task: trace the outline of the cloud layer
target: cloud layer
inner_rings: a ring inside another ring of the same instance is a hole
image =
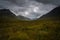
[[[36,1],[44,3],[48,3],[58,5],[60,5],[60,0],[36,0]]]
[[[32,20],[37,19],[46,14],[50,11],[56,7],[57,7],[57,6],[53,4],[48,4],[50,3],[46,4],[45,4],[41,2],[40,3],[34,0],[0,0],[0,9],[4,9],[2,8],[8,9],[12,12],[17,16],[21,16],[20,15],[30,19]]]

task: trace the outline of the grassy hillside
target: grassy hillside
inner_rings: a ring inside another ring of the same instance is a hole
[[[47,17],[40,19],[32,21],[24,21],[17,19],[17,18],[6,15],[7,16],[0,16],[0,40],[60,40],[60,19],[56,17],[52,16],[54,17]]]
[[[49,18],[50,19],[47,18],[39,20],[31,21],[23,21],[11,18],[12,19],[7,19],[1,20],[0,18],[1,23],[0,21],[0,40],[60,40],[60,21],[58,20],[54,20],[53,18],[53,20]]]

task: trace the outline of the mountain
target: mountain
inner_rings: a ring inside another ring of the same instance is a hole
[[[15,14],[12,13],[12,11],[11,13],[9,9],[0,9],[0,23],[12,21],[15,21],[17,19]]]
[[[60,20],[60,6],[58,7],[57,7],[45,15],[44,15],[39,19],[47,19],[56,20]]]
[[[23,16],[20,15],[16,17],[19,19],[22,20],[32,20]]]
[[[0,9],[0,17],[3,16],[7,16],[14,17],[16,15],[14,14],[12,12],[11,13],[9,9]]]
[[[6,19],[11,18],[15,19],[14,18],[21,20],[30,20],[30,19],[20,15],[18,16],[17,16],[14,14],[8,9],[1,9],[0,12],[0,18],[3,19],[1,18],[5,19],[8,18]]]

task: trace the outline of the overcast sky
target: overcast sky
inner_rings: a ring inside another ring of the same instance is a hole
[[[58,0],[0,0],[0,9],[1,9],[5,8],[10,10],[12,12],[17,16],[21,15],[25,17],[32,19],[31,20],[39,18],[44,15],[51,11],[52,10],[56,7],[60,5],[60,1]]]

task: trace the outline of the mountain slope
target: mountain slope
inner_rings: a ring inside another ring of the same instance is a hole
[[[16,16],[11,12],[8,10],[10,9],[0,9],[0,16],[9,16],[11,17]]]
[[[20,15],[21,16],[17,16],[18,19],[28,21],[32,19],[30,19],[25,17]]]
[[[60,7],[57,7],[45,15],[44,15],[39,19],[47,19],[56,20],[60,20]]]
[[[10,9],[0,9],[0,19],[4,19],[15,18],[16,17],[14,13],[13,15],[13,13],[8,10]]]
[[[24,17],[20,15],[21,16],[17,16],[14,14],[8,9],[1,9],[0,12],[0,19],[10,19],[14,18],[12,19],[23,20],[31,20],[28,18]]]

